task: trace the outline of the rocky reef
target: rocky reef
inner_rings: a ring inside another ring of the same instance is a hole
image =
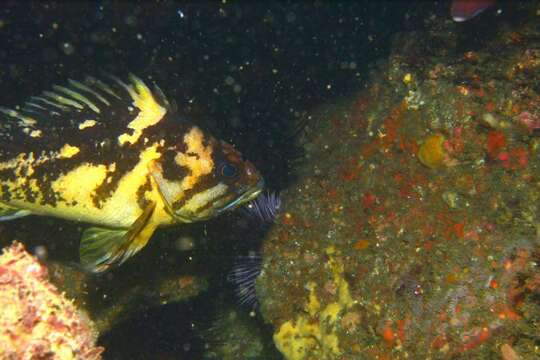
[[[221,316],[216,318],[208,328],[204,330],[202,336],[205,340],[205,350],[203,358],[208,360],[212,359],[221,360],[252,359],[259,359],[263,358],[269,360],[280,359],[279,353],[273,348],[271,341],[266,342],[267,337],[264,329],[259,326],[260,320],[241,310],[233,308],[225,308],[220,311]]]
[[[0,352],[0,358],[59,354],[60,358],[99,358],[102,349],[95,346],[91,324],[74,307],[87,311],[109,352],[102,355],[117,359],[186,357],[216,359],[419,359],[534,359],[540,357],[540,206],[540,55],[539,2],[501,2],[470,22],[455,24],[443,2],[355,2],[273,3],[251,9],[237,2],[221,1],[214,6],[166,1],[158,9],[142,4],[8,4],[0,23],[7,44],[0,55],[6,65],[0,71],[7,89],[4,98],[6,105],[65,78],[97,73],[102,67],[114,74],[126,69],[152,78],[195,115],[208,111],[210,127],[236,143],[249,158],[260,164],[270,187],[281,190],[280,212],[259,213],[263,220],[271,215],[264,229],[238,214],[157,232],[145,250],[120,267],[99,276],[86,274],[77,268],[79,239],[86,225],[42,217],[23,218],[0,225],[0,241],[6,257],[28,261],[27,269],[15,262],[0,263],[1,323]],[[236,257],[253,251],[257,254],[257,292],[238,279],[240,299],[248,288],[250,301],[259,304],[252,312],[232,303],[233,293],[223,278]],[[45,285],[45,270],[17,246],[8,247],[13,239],[18,239],[46,265],[52,285]],[[48,289],[47,302],[29,297],[38,289]],[[292,144],[297,124],[306,124],[297,144]],[[15,297],[14,286],[24,286],[23,297]],[[70,339],[60,343],[53,330]],[[37,304],[46,304],[46,312],[37,312]],[[262,317],[269,327],[258,327]],[[393,19],[401,26],[386,26]],[[27,30],[21,33],[18,18]],[[258,240],[265,240],[261,254]]]
[[[297,184],[282,193],[284,211],[268,234],[264,247],[262,272],[256,284],[263,317],[273,325],[275,345],[287,359],[423,359],[427,358],[526,359],[539,358],[540,294],[540,153],[540,87],[540,32],[537,2],[523,5],[527,14],[520,23],[502,27],[494,34],[483,28],[471,42],[472,25],[456,24],[435,16],[426,21],[426,30],[398,35],[388,60],[372,72],[367,89],[351,99],[312,111],[303,139],[307,160],[300,166]]]
[[[15,242],[9,247],[5,248],[0,258],[0,317],[0,359],[51,359],[66,360],[77,359],[84,360],[101,359],[101,354],[104,349],[95,345],[97,334],[90,319],[48,281],[47,269],[35,258],[26,251],[21,243]]]

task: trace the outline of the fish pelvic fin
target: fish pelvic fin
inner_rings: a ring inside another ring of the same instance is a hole
[[[31,215],[31,212],[28,210],[19,209],[8,206],[1,203],[0,204],[0,221],[7,221]]]
[[[145,209],[129,229],[112,229],[96,227],[90,227],[83,232],[79,250],[81,265],[87,271],[95,273],[100,273],[109,270],[111,267],[120,265],[143,248],[147,244],[157,225],[150,220],[157,203],[151,202]]]

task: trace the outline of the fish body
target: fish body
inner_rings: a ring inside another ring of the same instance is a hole
[[[451,6],[451,16],[455,22],[463,22],[468,20],[480,14],[480,13],[494,5],[495,5],[495,0],[453,0]]]
[[[138,76],[130,75],[127,83],[113,76],[107,82],[89,77],[83,82],[71,80],[64,86],[53,86],[52,90],[33,97],[20,108],[0,108],[0,220],[8,220],[29,215],[50,216],[92,224],[83,234],[81,245],[81,263],[89,270],[99,272],[124,261],[144,246],[156,228],[177,224],[205,220],[253,199],[262,189],[263,181],[258,171],[229,144],[218,140],[187,120],[172,107],[159,88],[150,89]]]

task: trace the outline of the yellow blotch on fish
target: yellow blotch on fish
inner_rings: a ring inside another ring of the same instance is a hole
[[[96,121],[91,119],[88,119],[79,124],[79,126],[78,126],[80,130],[87,129],[85,128],[90,128],[96,125],[97,123]]]
[[[34,138],[39,137],[43,136],[42,135],[42,131],[40,130],[32,130],[29,132],[29,136]]]
[[[123,85],[133,99],[133,105],[139,109],[140,111],[137,117],[126,126],[134,132],[121,134],[118,138],[120,145],[123,145],[127,143],[134,144],[139,139],[142,134],[144,129],[157,124],[163,117],[166,113],[168,111],[157,102],[149,88],[141,81],[136,81],[131,85]]]
[[[60,150],[58,157],[61,158],[70,158],[74,156],[81,151],[80,150],[78,147],[74,146],[72,146],[66,143]]]

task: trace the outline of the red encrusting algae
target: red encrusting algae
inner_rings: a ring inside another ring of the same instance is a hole
[[[63,360],[94,360],[101,359],[103,348],[95,345],[97,335],[89,318],[80,312],[71,301],[67,300],[48,280],[47,269],[32,256],[26,252],[21,243],[15,242],[9,247],[5,248],[0,258],[0,359],[40,359]]]
[[[506,360],[538,358],[540,307],[536,299],[540,296],[538,217],[540,146],[535,130],[540,130],[540,94],[537,87],[540,52],[529,50],[538,46],[537,18],[532,22],[522,24],[520,31],[502,31],[488,46],[454,57],[458,37],[448,23],[433,22],[420,43],[416,34],[395,43],[405,45],[393,48],[386,67],[375,73],[367,90],[337,112],[334,107],[323,107],[308,136],[313,138],[303,173],[318,174],[300,179],[286,194],[286,210],[302,221],[289,221],[272,228],[264,245],[264,271],[258,280],[263,316],[279,330],[291,325],[296,333],[290,338],[277,337],[288,355],[301,348],[300,354],[289,359],[336,359],[377,358],[489,358],[497,356]],[[358,314],[355,327],[343,320],[349,313]],[[422,54],[422,66],[407,61]],[[497,56],[501,45],[510,56]]]

